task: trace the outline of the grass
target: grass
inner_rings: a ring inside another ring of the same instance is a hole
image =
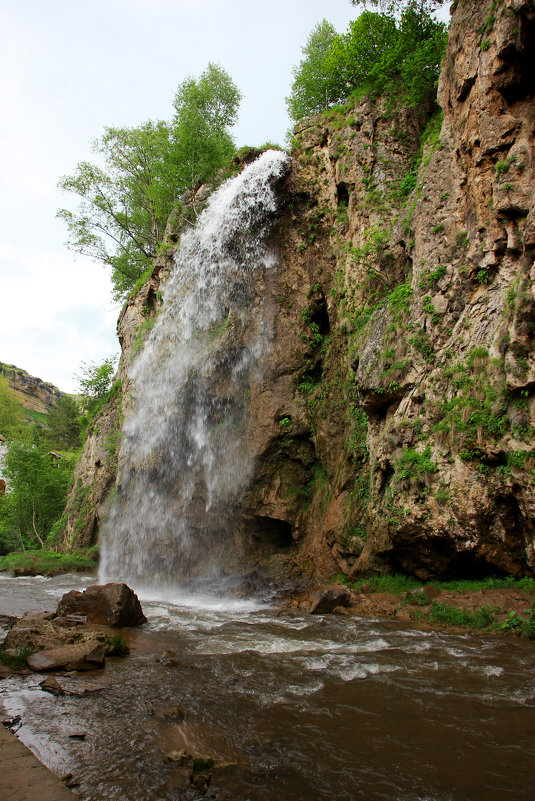
[[[500,589],[511,588],[535,595],[535,579],[526,577],[518,579],[513,576],[499,577],[489,577],[482,579],[462,579],[446,581],[435,580],[427,582],[422,581],[408,575],[400,574],[372,575],[351,581],[343,574],[337,574],[333,579],[353,589],[360,589],[364,584],[370,592],[386,592],[394,594],[401,594],[429,586],[437,587],[444,591],[454,592],[469,591],[474,592],[486,589]]]
[[[451,625],[466,628],[492,629],[497,627],[497,620],[495,616],[496,609],[488,606],[484,606],[479,609],[472,611],[447,604],[434,602],[428,612],[415,611],[413,614],[416,619],[425,620],[430,622]]]
[[[511,588],[524,591],[531,594],[535,594],[535,579],[525,577],[525,578],[518,579],[512,576],[505,577],[489,577],[479,580],[454,580],[446,582],[432,582],[433,586],[437,586],[444,590],[452,592],[459,592],[464,590],[473,591],[488,589],[500,589]]]
[[[422,582],[412,577],[400,574],[374,575],[353,581],[349,581],[343,574],[339,574],[334,577],[334,580],[356,590],[361,589],[365,584],[367,590],[376,593],[381,593],[402,594],[423,587]]]
[[[423,582],[404,574],[374,575],[351,581],[343,574],[338,574],[333,579],[355,590],[366,588],[366,592],[379,593],[389,593],[395,595],[405,595],[400,604],[418,607],[429,607],[425,609],[410,609],[411,619],[432,624],[453,626],[469,629],[480,629],[490,631],[513,632],[528,639],[535,639],[535,599],[529,609],[522,610],[522,614],[511,612],[505,620],[499,618],[500,608],[486,605],[474,610],[465,609],[451,604],[432,602],[423,591],[426,586],[435,587],[451,593],[472,592],[488,589],[506,589],[510,588],[535,595],[535,579],[525,577],[518,579],[512,576],[500,577],[488,577],[484,579]]]
[[[48,413],[39,412],[29,409],[21,405],[20,407],[23,417],[27,418],[41,426],[46,425],[48,418]]]
[[[11,573],[15,575],[28,574],[54,575],[69,572],[80,572],[91,571],[96,568],[96,558],[94,548],[88,550],[65,554],[53,551],[43,550],[16,552],[0,557],[0,571]]]
[[[25,646],[14,654],[7,653],[4,651],[0,650],[0,663],[7,666],[14,667],[20,667],[25,665],[27,658],[35,651],[29,646]]]

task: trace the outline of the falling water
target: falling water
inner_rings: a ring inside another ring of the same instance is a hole
[[[261,358],[272,336],[272,324],[263,284],[266,273],[274,268],[277,257],[267,245],[270,223],[277,205],[274,183],[283,174],[288,157],[284,152],[267,151],[234,178],[224,183],[212,196],[195,227],[183,234],[174,270],[165,287],[162,311],[142,352],[131,366],[132,399],[124,425],[124,439],[120,456],[118,494],[103,535],[101,579],[118,578],[137,584],[168,587],[193,575],[215,575],[232,554],[240,555],[233,524],[237,501],[251,474],[252,458],[243,435],[247,426],[247,400],[251,387],[261,380]]]

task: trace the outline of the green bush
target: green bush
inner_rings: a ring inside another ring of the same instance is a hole
[[[436,462],[432,460],[430,446],[427,446],[421,453],[413,448],[407,448],[403,451],[400,459],[397,463],[397,481],[401,483],[413,479],[419,484],[425,483],[429,475],[437,472],[438,466]]]
[[[25,646],[14,654],[10,654],[0,649],[0,662],[4,665],[14,667],[21,667],[25,665],[27,658],[35,651],[29,646]]]

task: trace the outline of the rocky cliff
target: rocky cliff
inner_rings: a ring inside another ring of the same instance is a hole
[[[56,401],[62,394],[56,387],[49,383],[44,382],[40,379],[30,375],[25,371],[13,365],[6,364],[0,362],[0,374],[6,377],[11,388],[15,393],[20,404],[26,410],[43,414],[47,414]]]
[[[291,171],[280,188],[281,211],[272,232],[271,246],[278,255],[278,267],[264,287],[273,309],[274,336],[261,383],[248,394],[247,446],[255,455],[255,471],[237,507],[235,526],[250,554],[280,574],[304,578],[329,578],[338,571],[351,575],[372,570],[403,570],[421,577],[503,573],[534,574],[535,367],[532,346],[535,315],[533,251],[535,247],[533,66],[535,14],[528,0],[463,1],[455,6],[438,95],[441,110],[397,108],[370,97],[304,121],[295,131]],[[92,497],[84,522],[74,506],[69,513],[68,530],[87,545],[98,536],[99,510],[113,482],[116,454],[102,461],[110,426],[97,423],[80,462],[73,491]],[[172,254],[159,261],[148,284],[126,304],[118,324],[123,350],[123,412],[128,415],[128,367],[133,351],[141,346],[160,302],[160,283],[172,267]],[[119,419],[116,405],[111,425],[114,432]],[[97,483],[105,462],[107,480]]]

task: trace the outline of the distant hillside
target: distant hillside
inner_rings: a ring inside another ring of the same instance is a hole
[[[64,393],[55,386],[29,374],[24,370],[15,366],[0,362],[0,374],[6,377],[11,388],[15,393],[22,407],[27,414],[28,419],[43,422],[43,416],[47,415],[50,409]]]

